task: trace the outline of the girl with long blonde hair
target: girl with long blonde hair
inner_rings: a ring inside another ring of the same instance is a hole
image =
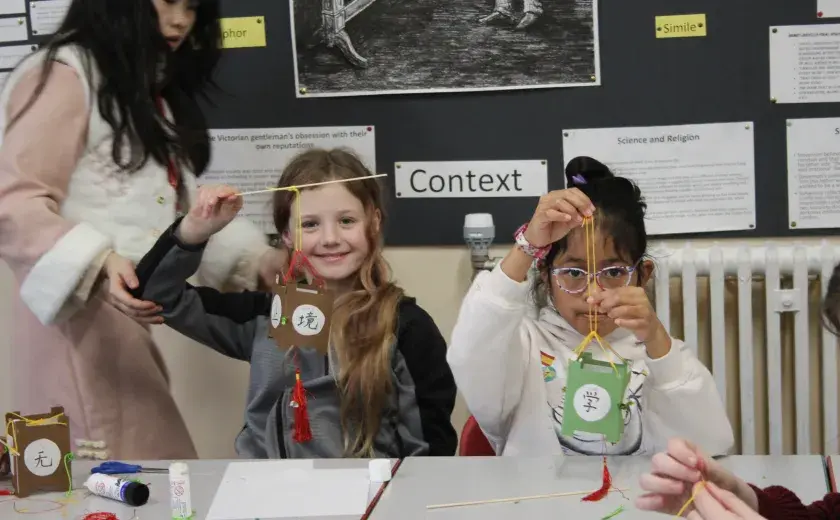
[[[446,358],[446,344],[432,318],[394,282],[382,252],[384,216],[380,184],[373,178],[305,187],[298,192],[278,191],[274,200],[274,221],[285,245],[291,249],[296,240],[313,269],[304,273],[311,282],[316,275],[334,297],[328,355],[304,344],[294,349],[279,348],[268,333],[272,294],[263,292],[228,294],[189,286],[186,281],[200,261],[204,244],[236,216],[243,204],[235,189],[227,186],[203,187],[197,205],[181,220],[176,221],[139,265],[140,298],[158,303],[168,326],[230,357],[251,362],[251,376],[245,424],[236,442],[237,453],[246,458],[399,457],[418,455],[454,455],[458,440],[450,419],[457,391]],[[277,187],[288,187],[371,176],[370,172],[356,156],[346,151],[315,149],[299,154],[286,166]],[[301,439],[295,412],[295,385],[298,371],[307,397],[309,435]]]

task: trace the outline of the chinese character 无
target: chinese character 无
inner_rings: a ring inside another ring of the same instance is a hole
[[[35,459],[37,467],[42,467],[47,468],[52,467],[53,463],[52,459],[45,456],[43,451],[39,451],[38,457]],[[49,460],[49,463],[44,462]]]
[[[300,315],[297,326],[300,327],[304,326],[312,330],[317,330],[318,328],[317,316],[310,310],[306,315]]]

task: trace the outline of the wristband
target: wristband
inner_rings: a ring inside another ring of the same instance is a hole
[[[524,234],[529,225],[526,223],[517,230],[514,235],[515,242],[519,249],[529,256],[530,256],[538,260],[544,259],[547,255],[551,248],[550,244],[546,246],[542,247],[533,246],[525,237]]]

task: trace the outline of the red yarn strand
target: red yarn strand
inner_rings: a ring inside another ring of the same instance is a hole
[[[299,366],[296,366],[295,377],[296,379],[291,399],[291,405],[294,409],[294,427],[293,440],[297,442],[306,442],[312,440],[312,434],[308,414],[306,393],[301,378]],[[288,270],[283,277],[283,283],[286,284],[290,282],[296,271],[302,274],[307,268],[313,277],[313,282],[320,287],[324,286],[319,274],[311,264],[305,255],[303,255],[299,250],[294,250],[290,261]]]
[[[283,277],[283,283],[286,284],[290,282],[296,273],[304,274],[307,269],[312,276],[314,285],[323,286],[323,281],[318,272],[303,253],[295,249],[292,254],[289,264],[289,268]]]
[[[607,464],[607,459],[605,455],[603,458],[603,467],[602,484],[599,489],[582,498],[582,501],[587,501],[594,502],[599,501],[606,497],[612,486],[611,476]]]
[[[309,421],[306,395],[300,375],[300,369],[296,367],[296,381],[292,396],[292,405],[294,408],[294,431],[293,440],[300,443],[312,440],[312,434]]]

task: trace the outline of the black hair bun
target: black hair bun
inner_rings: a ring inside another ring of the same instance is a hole
[[[597,160],[590,157],[580,156],[570,160],[565,169],[565,173],[568,187],[574,187],[589,184],[596,181],[615,177],[612,171],[604,164]]]

